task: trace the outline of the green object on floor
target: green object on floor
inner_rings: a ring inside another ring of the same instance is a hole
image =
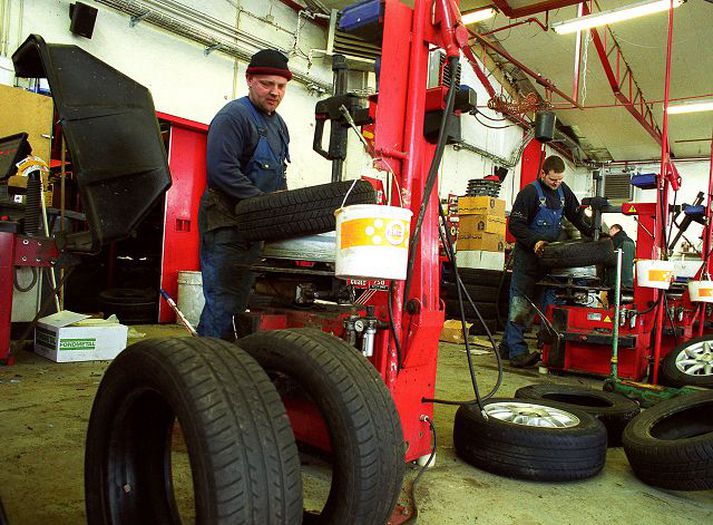
[[[604,381],[603,390],[616,393],[639,402],[642,408],[648,408],[662,401],[683,395],[699,392],[704,389],[687,386],[676,388],[618,379],[618,352],[620,313],[620,304],[622,265],[622,249],[617,249],[617,265],[615,287],[615,307],[613,327],[611,367],[610,376]]]

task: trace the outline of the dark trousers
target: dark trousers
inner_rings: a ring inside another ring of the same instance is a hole
[[[234,340],[233,316],[245,310],[256,275],[246,269],[260,259],[262,243],[245,241],[234,227],[224,227],[201,233],[200,258],[205,304],[197,330],[199,335],[222,338],[228,340]]]
[[[527,345],[524,340],[524,335],[531,325],[535,313],[526,297],[527,297],[545,313],[547,306],[554,303],[554,290],[540,288],[535,285],[546,274],[541,268],[535,254],[530,252],[516,244],[514,252],[513,270],[509,294],[510,296],[508,317],[503,338],[504,346],[508,349],[509,359],[529,352]]]

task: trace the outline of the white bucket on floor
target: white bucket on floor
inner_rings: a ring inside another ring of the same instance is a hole
[[[202,276],[200,271],[178,271],[178,289],[177,306],[195,329],[198,324],[205,302],[202,289]]]
[[[689,281],[688,285],[690,300],[696,302],[700,302],[713,303],[713,281],[707,280],[702,281]]]
[[[655,260],[640,260],[636,262],[637,276],[637,284],[643,287],[661,289],[669,289],[674,273],[674,263],[671,261]]]
[[[411,210],[399,207],[379,205],[363,204],[344,207],[335,211],[336,221],[336,248],[335,271],[336,276],[342,278],[354,277],[358,278],[403,280],[406,278]]]

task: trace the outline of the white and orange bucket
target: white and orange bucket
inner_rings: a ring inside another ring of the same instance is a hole
[[[672,280],[674,276],[674,264],[672,261],[656,260],[638,260],[636,264],[637,274],[637,284],[642,287],[660,289],[669,289]]]
[[[340,208],[335,211],[336,223],[336,244],[335,275],[340,278],[357,278],[402,280],[406,279],[410,225],[412,213],[409,209],[394,206],[359,204]]]
[[[697,302],[713,303],[713,281],[709,280],[703,280],[699,281],[689,281],[688,285],[690,301]]]

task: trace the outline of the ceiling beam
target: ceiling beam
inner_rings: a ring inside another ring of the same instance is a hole
[[[509,18],[518,18],[528,16],[546,11],[562,8],[580,3],[583,0],[548,0],[534,3],[517,8],[510,7],[508,0],[493,0],[493,2],[499,10]]]
[[[605,26],[603,38],[597,28],[590,29],[593,42],[608,82],[616,98],[627,111],[637,120],[650,136],[654,138],[658,145],[662,144],[662,133],[654,119],[653,112],[653,104],[646,100],[643,93],[635,79],[633,72],[624,58],[622,51],[613,34]],[[583,3],[583,15],[589,15],[590,11],[586,3]]]

